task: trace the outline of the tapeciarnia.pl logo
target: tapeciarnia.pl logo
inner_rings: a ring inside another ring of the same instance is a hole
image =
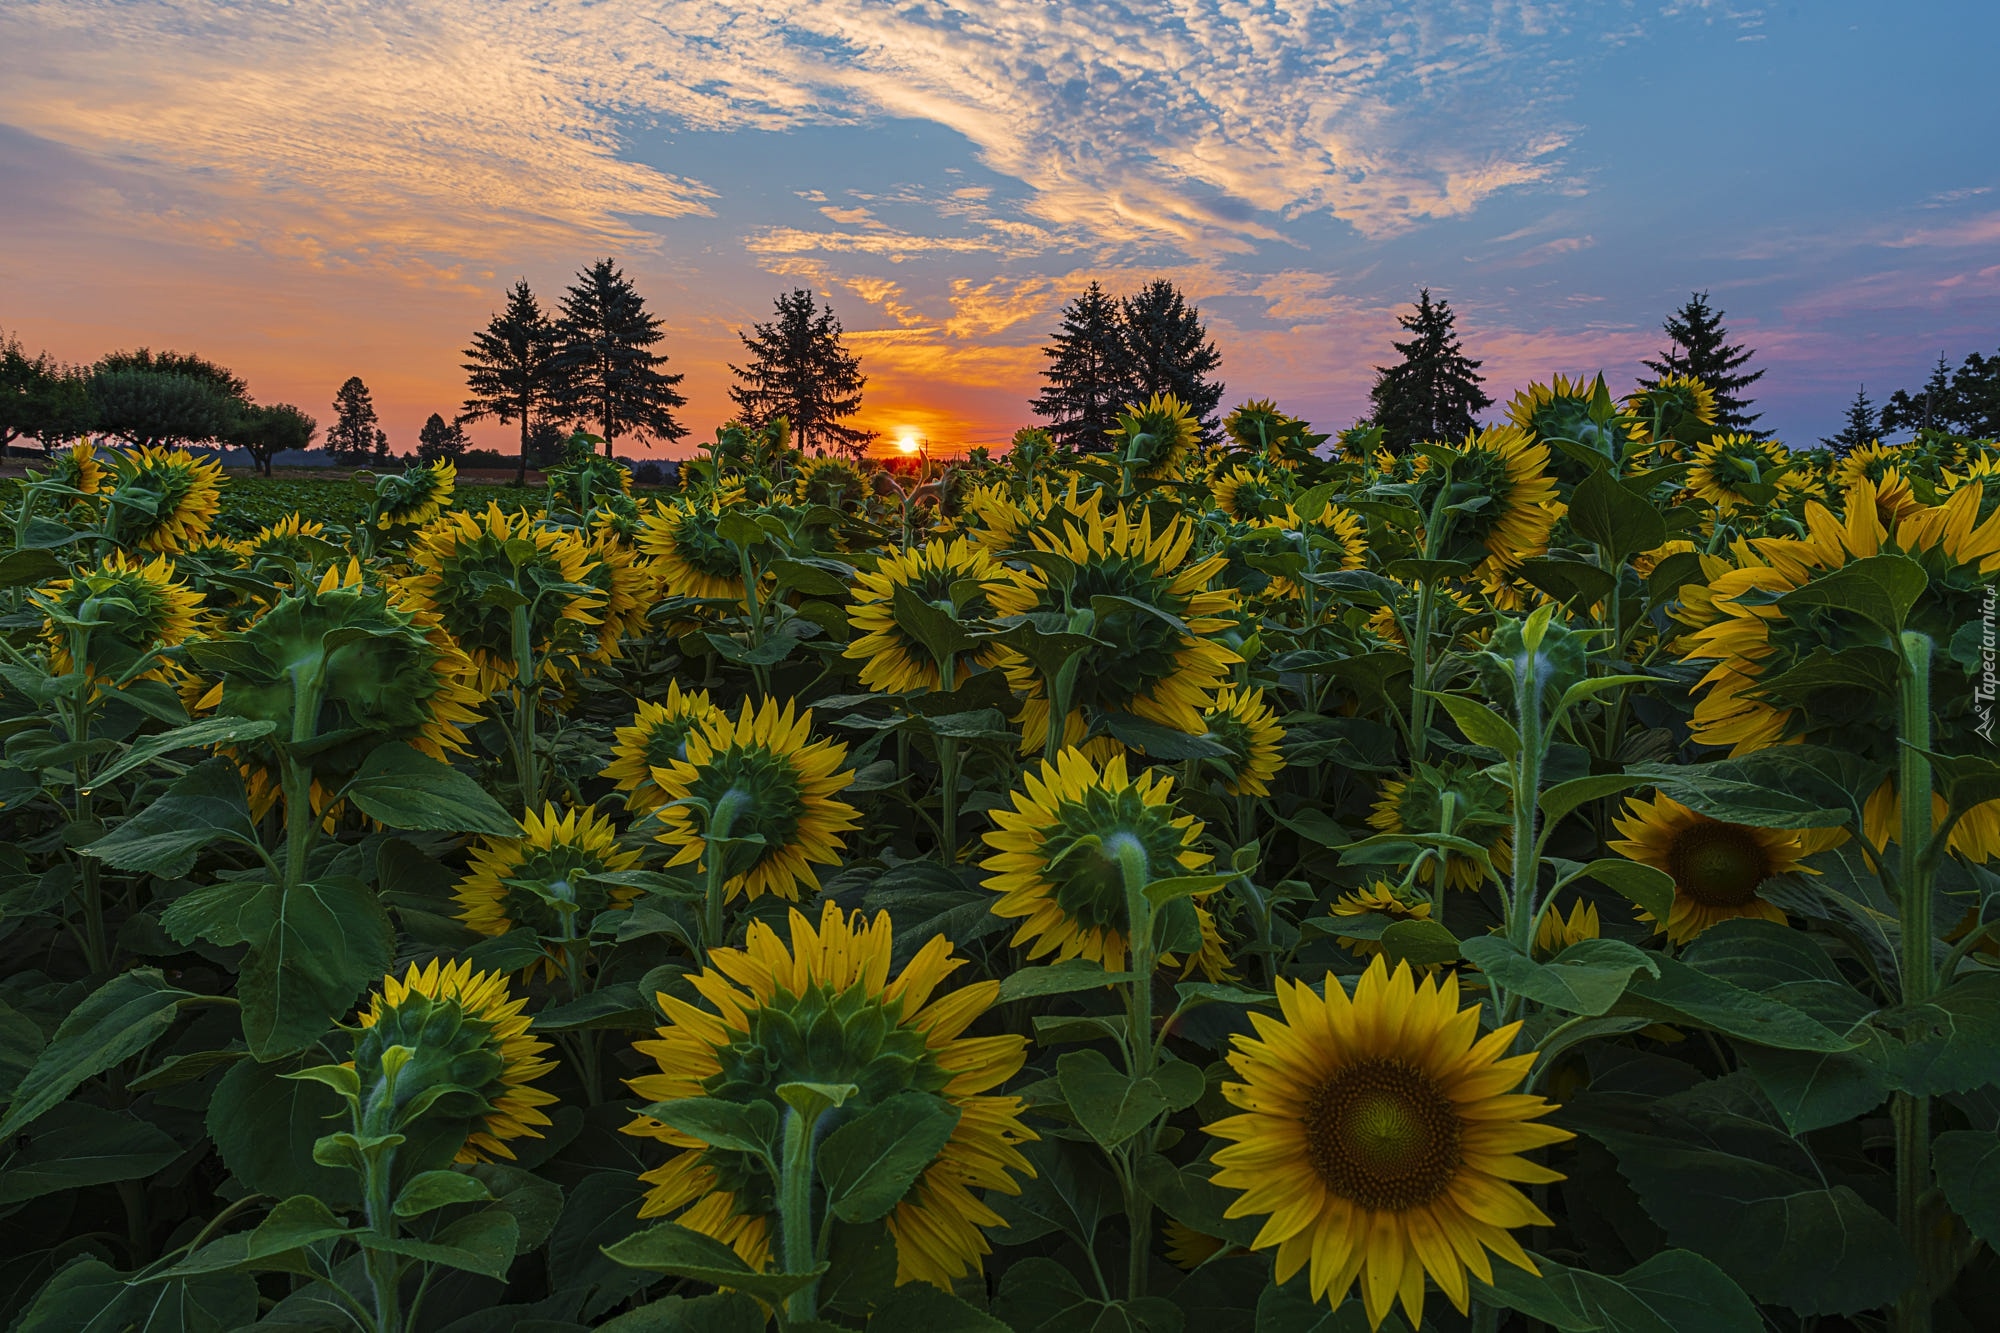
[[[1996,685],[2000,685],[1996,677],[1996,590],[1989,586],[1982,607],[1982,633],[1980,641],[1981,674],[1974,683],[1973,695],[1975,710],[1980,720],[1974,730],[1990,744],[1995,742],[1995,711]]]

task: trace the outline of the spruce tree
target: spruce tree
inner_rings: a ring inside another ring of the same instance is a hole
[[[1895,390],[1885,402],[1881,412],[1880,427],[1884,433],[1902,429],[1917,431],[1943,428],[1944,422],[1952,415],[1953,401],[1950,364],[1941,352],[1928,380],[1914,395],[1904,390]]]
[[[370,392],[359,376],[350,376],[337,390],[333,403],[335,422],[327,431],[325,441],[328,454],[337,463],[363,464],[378,456],[387,457],[386,436],[381,430]]]
[[[1373,424],[1381,428],[1387,446],[1401,452],[1420,442],[1457,440],[1476,428],[1476,415],[1492,404],[1492,399],[1479,388],[1485,378],[1477,373],[1482,362],[1464,356],[1455,327],[1455,316],[1445,299],[1433,301],[1425,287],[1413,315],[1397,317],[1402,328],[1414,335],[1409,341],[1392,343],[1403,359],[1392,367],[1376,367],[1377,378],[1370,392]]]
[[[470,443],[459,420],[447,421],[438,413],[433,412],[427,419],[419,433],[418,458],[424,461],[433,461],[441,459],[455,459],[463,455]]]
[[[859,410],[865,379],[858,358],[842,345],[842,326],[829,306],[820,309],[811,290],[797,289],[775,300],[776,320],[752,324],[752,332],[738,335],[753,357],[748,367],[729,366],[740,382],[728,391],[746,424],[759,428],[780,415],[789,421],[796,448],[818,454],[830,448],[859,456],[875,433],[841,423]]]
[[[1063,307],[1060,326],[1051,346],[1041,349],[1047,362],[1041,373],[1047,385],[1031,402],[1031,411],[1048,421],[1047,433],[1061,448],[1073,452],[1103,449],[1106,432],[1116,426],[1118,410],[1133,396],[1121,309],[1117,301],[1105,293],[1099,283],[1092,281],[1083,293]]]
[[[1210,378],[1222,360],[1214,343],[1209,340],[1198,308],[1188,304],[1180,291],[1166,279],[1155,279],[1121,305],[1126,380],[1132,399],[1142,401],[1156,394],[1173,394],[1181,400],[1199,424],[1202,439],[1208,443],[1218,438],[1220,425],[1216,410],[1225,389],[1223,382]]]
[[[1657,378],[1672,374],[1691,375],[1701,380],[1716,396],[1716,430],[1748,434],[1758,439],[1769,439],[1772,432],[1755,430],[1754,423],[1762,415],[1747,411],[1751,401],[1741,392],[1762,377],[1764,370],[1742,371],[1754,353],[1742,344],[1730,345],[1721,310],[1709,307],[1707,291],[1692,293],[1687,302],[1664,321],[1663,328],[1671,344],[1657,359],[1642,362]],[[1643,388],[1655,387],[1658,378],[1638,381]]]
[[[1843,428],[1834,437],[1821,437],[1820,444],[1833,451],[1836,456],[1844,456],[1855,449],[1876,441],[1881,431],[1874,407],[1862,384],[1846,410]]]
[[[532,433],[538,420],[558,409],[561,399],[556,328],[525,281],[520,279],[509,292],[506,310],[492,316],[487,327],[475,334],[464,364],[470,396],[463,406],[460,421],[493,418],[519,424],[521,441],[516,483],[523,486],[530,461]]]
[[[566,292],[557,324],[558,351],[555,360],[567,420],[594,422],[610,456],[621,436],[631,434],[673,441],[688,433],[673,417],[673,411],[687,402],[675,389],[684,375],[662,371],[668,357],[650,350],[664,339],[662,320],[646,312],[644,300],[614,262],[607,257],[581,271]]]

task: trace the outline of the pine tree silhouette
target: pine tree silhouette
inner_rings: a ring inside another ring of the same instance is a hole
[[[738,335],[753,357],[748,367],[729,366],[741,383],[728,391],[747,424],[758,427],[781,415],[788,419],[796,446],[802,451],[821,452],[828,446],[859,456],[876,433],[841,423],[859,410],[865,379],[856,356],[844,347],[842,325],[829,306],[820,308],[811,290],[797,289],[775,300],[776,320],[752,324],[752,332]]]
[[[1692,293],[1686,303],[1666,319],[1662,327],[1672,343],[1657,359],[1642,362],[1657,378],[1672,374],[1691,375],[1701,380],[1716,396],[1716,430],[1748,434],[1759,439],[1769,439],[1773,432],[1756,430],[1754,424],[1761,414],[1747,412],[1751,401],[1740,392],[1761,379],[1764,369],[1740,373],[1755,353],[1741,344],[1730,345],[1721,310],[1709,307],[1707,291]],[[1655,387],[1658,378],[1639,381],[1643,387]]]
[[[1480,388],[1484,377],[1477,373],[1482,362],[1464,356],[1455,328],[1455,316],[1445,299],[1432,300],[1427,288],[1421,290],[1415,314],[1397,317],[1403,329],[1415,335],[1409,341],[1392,343],[1403,359],[1393,367],[1376,367],[1378,377],[1370,392],[1374,424],[1381,427],[1386,445],[1400,452],[1419,442],[1456,440],[1476,428],[1476,415],[1493,402]]]

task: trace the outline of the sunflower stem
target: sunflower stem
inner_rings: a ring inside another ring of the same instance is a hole
[[[1431,711],[1430,680],[1431,625],[1435,602],[1432,579],[1426,577],[1418,581],[1418,600],[1415,620],[1410,637],[1412,672],[1411,718],[1409,743],[1412,763],[1423,762],[1427,753],[1427,736]],[[1438,560],[1448,526],[1446,504],[1451,492],[1451,469],[1448,463],[1443,469],[1442,484],[1427,519],[1423,548],[1424,560]]]
[[[955,737],[936,735],[935,740],[940,768],[940,816],[942,861],[947,870],[956,866],[958,853],[958,788],[961,758]],[[946,653],[936,656],[941,691],[949,693],[956,689],[955,654]]]
[[[705,951],[719,947],[724,939],[724,906],[726,898],[726,844],[736,816],[751,803],[751,797],[733,786],[719,798],[711,809],[704,828],[705,903],[703,943]]]
[[[1153,1036],[1152,988],[1155,963],[1154,912],[1146,892],[1150,871],[1147,849],[1131,836],[1116,836],[1111,843],[1122,874],[1130,931],[1130,965],[1135,977],[1128,984],[1130,1078],[1136,1082],[1146,1078],[1153,1072],[1156,1057]],[[1119,1172],[1130,1227],[1127,1299],[1137,1299],[1145,1295],[1150,1233],[1150,1200],[1128,1170]],[[1150,1127],[1133,1140],[1151,1147],[1152,1135]]]
[[[512,614],[512,643],[515,672],[515,727],[516,775],[521,785],[523,802],[526,808],[535,810],[542,796],[542,777],[536,749],[537,712],[538,708],[536,664],[533,659],[532,636],[527,606],[514,607]]]
[[[785,1112],[785,1138],[780,1187],[780,1227],[785,1273],[809,1273],[815,1266],[814,1230],[811,1224],[811,1205],[815,1130],[818,1117],[804,1115],[793,1106]],[[786,1302],[786,1316],[789,1321],[813,1321],[816,1317],[816,1282],[795,1291]]]
[[[1529,646],[1513,681],[1521,751],[1513,765],[1513,859],[1507,918],[1510,937],[1524,956],[1531,954],[1537,917],[1536,894],[1541,850],[1536,843],[1536,818],[1542,765],[1547,745],[1540,711],[1544,685],[1538,641]],[[1503,998],[1495,987],[1496,1012],[1500,1023],[1512,1021],[1518,997]]]
[[[366,1154],[364,1174],[365,1215],[371,1233],[387,1240],[395,1240],[397,1225],[393,1208],[392,1179],[393,1147]],[[367,1274],[373,1291],[377,1333],[396,1333],[401,1328],[399,1256],[391,1252],[364,1246]]]
[[[1905,631],[1900,637],[1903,661],[1900,676],[1900,905],[1902,999],[1905,1006],[1928,1003],[1937,988],[1930,859],[1926,854],[1932,830],[1932,773],[1927,751],[1931,745],[1929,685],[1933,644],[1925,634]],[[1899,1092],[1893,1107],[1896,1142],[1898,1225],[1915,1261],[1916,1276],[1896,1305],[1894,1326],[1898,1333],[1928,1333],[1932,1326],[1933,1278],[1939,1268],[1934,1227],[1924,1225],[1930,1178],[1930,1099]]]
[[[83,914],[86,958],[92,977],[109,975],[111,960],[103,909],[101,879],[102,863],[95,857],[83,856],[79,865],[79,888]],[[89,632],[75,629],[70,630],[72,668],[78,679],[66,702],[66,725],[72,742],[80,749],[88,742],[93,725],[92,689],[85,664]],[[78,754],[73,767],[75,822],[80,827],[87,825],[95,814],[88,755]]]

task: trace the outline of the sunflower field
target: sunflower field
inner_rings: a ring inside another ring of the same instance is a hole
[[[1031,429],[1004,456],[899,473],[795,452],[783,427],[725,427],[673,490],[643,500],[584,435],[526,508],[464,502],[449,463],[382,476],[347,522],[290,511],[247,529],[217,468],[178,451],[71,448],[17,488],[0,570],[0,1307],[18,1333],[333,1332],[1349,1333],[1385,1329],[1736,1333],[1986,1329],[2000,1283],[2000,773],[1993,733],[2000,448],[1936,435],[1834,457],[1717,431],[1704,385],[1672,379],[1627,399],[1562,377],[1517,393],[1504,424],[1392,454],[1368,427],[1329,439],[1266,401],[1243,404],[1212,442],[1170,397],[1129,406],[1103,452],[1069,456]]]

